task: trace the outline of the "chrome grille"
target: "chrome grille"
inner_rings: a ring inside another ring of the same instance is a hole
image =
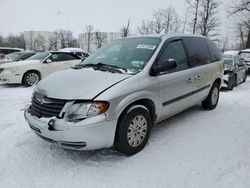
[[[29,110],[31,114],[39,118],[44,117],[51,117],[55,116],[59,118],[60,118],[59,115],[62,109],[67,101],[65,100],[50,98],[47,97],[38,93],[34,93],[33,97],[32,98],[32,103]]]

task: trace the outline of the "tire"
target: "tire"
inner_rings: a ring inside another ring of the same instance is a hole
[[[236,82],[236,76],[234,75],[233,74],[230,78],[229,76],[228,85],[227,89],[229,90],[233,90],[233,88],[237,85]]]
[[[116,134],[115,141],[114,145],[117,151],[124,154],[129,156],[137,153],[141,151],[145,146],[149,138],[152,126],[152,122],[150,114],[147,108],[141,105],[136,105],[131,107],[121,115],[118,122]]]
[[[212,86],[207,98],[203,101],[202,102],[202,107],[207,110],[213,110],[217,106],[219,98],[219,84],[215,82]]]
[[[40,77],[38,73],[34,71],[30,71],[26,73],[25,74],[23,77],[23,84],[28,87],[32,86],[36,84],[40,81]]]
[[[247,79],[248,72],[246,70],[243,80],[244,83]]]

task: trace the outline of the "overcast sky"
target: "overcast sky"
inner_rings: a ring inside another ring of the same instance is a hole
[[[101,31],[119,31],[122,26],[126,24],[128,19],[131,18],[131,25],[134,30],[140,23],[142,19],[150,19],[153,11],[162,8],[166,8],[171,5],[182,17],[185,11],[184,4],[185,0],[0,0],[0,34],[6,35],[13,32],[15,34],[24,31],[32,30],[37,31],[53,31],[57,29],[68,29],[73,31],[75,36],[82,32],[85,25],[90,24]],[[225,0],[221,2],[219,14],[221,25],[220,29],[222,34],[225,35],[228,31],[228,26],[230,22],[227,17],[226,10],[233,0]]]

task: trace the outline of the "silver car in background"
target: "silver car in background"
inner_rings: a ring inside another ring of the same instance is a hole
[[[250,70],[250,49],[244,49],[246,50],[241,50],[239,53],[239,55],[244,62],[246,63],[248,70],[249,72]]]
[[[134,37],[115,40],[98,50],[80,64],[68,70],[53,74],[38,83],[33,93],[31,105],[27,106],[24,115],[31,129],[38,135],[46,140],[57,144],[63,148],[78,150],[88,150],[113,147],[125,155],[132,155],[142,150],[148,141],[151,130],[155,124],[188,108],[201,103],[204,109],[211,110],[216,107],[219,99],[219,92],[223,79],[223,61],[220,53],[213,43],[207,37],[188,35],[153,35],[149,36]]]

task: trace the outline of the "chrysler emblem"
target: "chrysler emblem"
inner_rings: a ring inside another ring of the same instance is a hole
[[[42,95],[40,95],[35,97],[37,101],[41,104],[47,104],[52,103],[44,98],[46,97]]]

